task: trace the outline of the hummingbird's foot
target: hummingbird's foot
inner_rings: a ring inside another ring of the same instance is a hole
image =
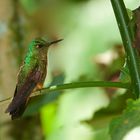
[[[43,88],[43,84],[42,83],[38,83],[36,87],[38,90]]]
[[[33,90],[36,91],[40,91],[41,94],[41,89],[43,88],[43,84],[42,83],[38,83],[35,89]]]

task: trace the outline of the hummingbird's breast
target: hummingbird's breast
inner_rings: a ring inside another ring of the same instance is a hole
[[[39,83],[43,84],[45,80],[47,73],[47,58],[43,59],[44,58],[40,59],[39,64],[39,70],[41,74],[41,76],[39,82]]]

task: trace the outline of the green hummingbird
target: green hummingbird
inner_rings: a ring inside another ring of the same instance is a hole
[[[12,116],[11,117],[12,120],[21,117],[24,112],[27,105],[28,100],[33,90],[42,88],[46,76],[47,70],[47,54],[49,46],[51,46],[51,45],[59,42],[63,40],[61,39],[49,42],[44,40],[41,38],[36,38],[29,44],[29,48],[23,64],[20,68],[18,75],[17,82],[14,94],[14,96],[11,102],[6,110],[6,113],[8,113]]]

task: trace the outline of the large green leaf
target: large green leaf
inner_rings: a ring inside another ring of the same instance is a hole
[[[129,131],[138,126],[140,126],[140,99],[135,101],[133,100],[128,100],[127,107],[126,109],[121,116],[113,120],[110,125],[110,132],[112,139],[113,140],[122,140],[123,138]]]

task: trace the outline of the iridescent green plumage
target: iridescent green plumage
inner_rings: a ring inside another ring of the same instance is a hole
[[[13,120],[14,119],[20,117],[23,113],[26,107],[27,102],[30,95],[34,89],[38,87],[39,84],[40,88],[43,84],[46,76],[47,70],[47,55],[48,49],[50,45],[58,42],[62,40],[51,41],[53,42],[47,42],[40,38],[34,40],[30,43],[28,51],[24,61],[24,63],[21,67],[18,76],[17,83],[15,91],[13,100],[12,101],[8,107],[6,111],[7,112],[9,112]]]

